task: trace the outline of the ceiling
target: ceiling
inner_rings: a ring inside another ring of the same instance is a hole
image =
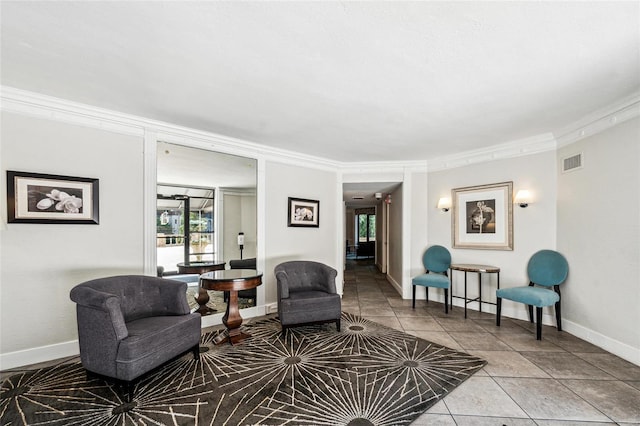
[[[640,2],[212,2],[110,2],[16,2],[1,1],[1,81],[3,85],[141,116],[340,162],[427,160],[557,131],[587,115],[640,90]],[[192,150],[174,146],[158,147],[158,181],[210,187],[213,178],[220,186],[255,186],[255,163],[244,165],[246,159],[229,157],[206,171],[193,167]],[[374,193],[390,194],[399,184],[391,182],[345,184],[343,197],[348,206],[376,204]]]
[[[478,2],[212,2],[123,2],[103,1],[53,2],[1,1],[1,81],[4,85],[224,135],[340,162],[426,160],[553,132],[640,90],[640,2]]]

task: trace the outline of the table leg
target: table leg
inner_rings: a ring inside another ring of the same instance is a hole
[[[223,324],[225,325],[227,329],[225,333],[221,333],[214,341],[215,344],[227,343],[227,342],[233,345],[239,343],[251,335],[243,332],[239,329],[243,321],[239,311],[238,300],[238,292],[233,290],[229,291],[229,299],[227,303],[227,307],[226,312],[222,319]]]
[[[451,311],[453,308],[453,271],[454,273],[453,269],[450,269],[450,278],[449,276],[450,282],[450,305]]]
[[[482,293],[481,276],[481,272],[478,272],[479,293],[479,312],[482,312]]]
[[[211,308],[205,305],[211,300],[207,291],[201,286],[199,286],[198,293],[195,299],[199,306],[196,312],[200,313],[202,317],[203,316],[210,315],[211,313],[216,312],[216,309]]]
[[[467,316],[467,303],[468,299],[467,294],[467,271],[465,271],[464,274],[465,277],[464,282],[464,317],[466,320]]]

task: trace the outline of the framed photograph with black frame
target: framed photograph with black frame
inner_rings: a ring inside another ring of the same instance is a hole
[[[7,171],[7,214],[9,223],[77,224],[99,224],[99,179],[35,173],[14,171]]]
[[[288,200],[288,227],[319,227],[319,201],[317,200],[302,199],[289,197]]]
[[[513,181],[500,183],[452,189],[452,244],[454,248],[505,250],[513,250]]]

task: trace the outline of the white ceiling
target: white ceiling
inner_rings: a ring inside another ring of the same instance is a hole
[[[1,81],[4,85],[185,126],[338,161],[395,161],[429,159],[526,138],[555,131],[640,90],[640,2],[399,2],[119,2],[105,1],[53,2],[1,1]]]

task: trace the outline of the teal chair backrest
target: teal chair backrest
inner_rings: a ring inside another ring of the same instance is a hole
[[[446,271],[449,269],[451,262],[451,256],[449,251],[444,247],[439,245],[435,245],[428,248],[424,254],[422,259],[425,269],[431,272],[441,273]]]
[[[527,271],[530,281],[536,284],[549,287],[563,283],[566,279],[568,274],[568,264],[564,256],[557,252],[552,250],[542,250],[535,253],[528,262]]]

